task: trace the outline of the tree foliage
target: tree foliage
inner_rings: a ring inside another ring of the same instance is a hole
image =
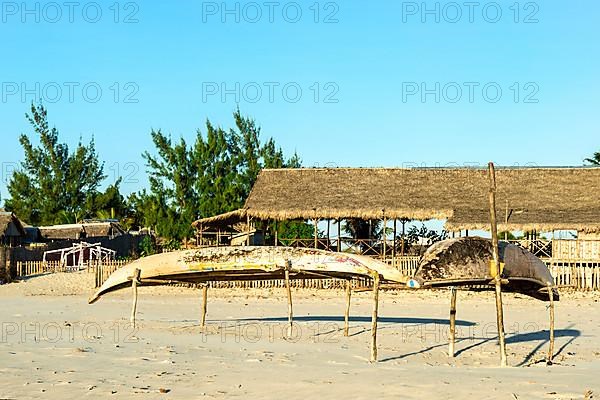
[[[585,162],[595,166],[600,166],[600,152],[595,152],[593,156],[591,158],[587,158],[584,160]]]
[[[73,223],[85,218],[92,218],[109,207],[121,211],[125,204],[119,192],[118,182],[109,188],[106,193],[101,193],[97,190],[104,179],[104,164],[100,162],[93,139],[86,145],[80,141],[72,153],[67,144],[60,142],[58,129],[49,125],[47,111],[43,105],[32,104],[30,112],[25,115],[34,131],[33,138],[25,134],[20,135],[19,141],[24,151],[24,160],[21,164],[21,168],[12,175],[8,184],[8,190],[10,197],[5,203],[6,208],[16,213],[22,219],[32,224],[41,225],[60,223]]]
[[[215,215],[237,209],[242,207],[259,173],[262,168],[275,168],[300,167],[300,161],[297,154],[286,160],[283,152],[271,138],[262,143],[260,128],[253,119],[243,116],[239,110],[233,113],[235,128],[225,130],[206,121],[206,133],[197,130],[194,143],[189,144],[183,139],[174,141],[160,130],[150,132],[156,151],[143,153],[150,182],[149,191],[143,191],[131,196],[130,201],[136,212],[136,222],[141,225],[155,228],[159,235],[168,238],[181,239],[192,235],[191,223],[196,219]]]

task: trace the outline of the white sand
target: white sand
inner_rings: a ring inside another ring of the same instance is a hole
[[[369,293],[354,294],[352,303],[351,338],[342,337],[344,293],[294,291],[297,338],[285,340],[287,304],[283,290],[244,291],[210,290],[207,334],[199,330],[200,291],[180,288],[141,288],[138,309],[139,325],[135,333],[128,324],[132,294],[127,290],[107,295],[94,305],[86,304],[94,277],[84,273],[50,275],[0,287],[0,398],[22,399],[35,398],[61,399],[80,398],[258,398],[271,399],[294,398],[451,399],[582,399],[588,390],[600,397],[600,295],[565,292],[557,307],[556,364],[549,367],[542,362],[547,352],[547,304],[521,296],[505,295],[505,310],[510,368],[500,368],[495,335],[494,297],[490,294],[459,292],[457,358],[447,358],[448,291],[385,293],[380,295],[379,364],[368,364],[371,302]]]

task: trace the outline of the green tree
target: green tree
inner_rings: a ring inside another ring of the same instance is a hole
[[[115,183],[107,187],[104,192],[91,194],[93,195],[89,197],[87,208],[89,210],[90,218],[105,219],[123,219],[127,217],[129,213],[126,201],[120,190],[121,178],[119,178]]]
[[[93,138],[87,146],[80,141],[74,151],[70,152],[67,144],[59,142],[59,131],[54,127],[50,128],[46,109],[41,105],[31,105],[31,114],[25,114],[40,144],[35,146],[29,136],[22,134],[19,139],[24,151],[24,160],[21,164],[21,168],[10,177],[8,188],[10,198],[6,200],[6,208],[16,213],[22,219],[32,224],[41,225],[65,222],[74,222],[89,215],[92,210],[86,209],[86,205],[90,203],[90,198],[96,194],[99,186],[104,179],[103,164],[99,161]]]
[[[600,152],[595,152],[592,158],[586,158],[584,161],[592,165],[599,166],[600,166]]]
[[[159,235],[168,239],[181,239],[192,235],[191,223],[196,219],[231,211],[242,207],[261,169],[265,168],[299,167],[302,163],[296,153],[289,159],[285,159],[283,151],[277,147],[274,140],[270,139],[263,143],[260,136],[260,128],[253,119],[243,116],[238,108],[233,114],[235,127],[227,131],[207,121],[205,134],[198,130],[193,144],[189,145],[182,139],[175,143],[160,131],[152,131],[151,136],[156,149],[153,153],[147,152],[143,154],[148,170],[150,182],[150,190],[141,192],[130,197],[130,207],[137,210],[133,217],[136,223],[155,228]]]

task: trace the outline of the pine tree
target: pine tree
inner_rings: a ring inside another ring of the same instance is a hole
[[[20,169],[11,176],[8,186],[10,197],[5,204],[7,209],[16,213],[23,220],[36,225],[42,225],[66,222],[75,222],[90,215],[94,211],[86,208],[91,199],[98,191],[98,187],[105,178],[103,166],[98,157],[93,138],[87,146],[79,142],[74,152],[70,153],[67,144],[59,142],[59,131],[54,127],[50,128],[46,109],[41,105],[31,105],[31,114],[25,114],[35,133],[35,137],[39,140],[39,145],[34,145],[29,136],[22,134],[19,139],[24,151],[24,159]]]
[[[152,131],[151,136],[156,149],[156,157],[147,152],[143,153],[148,169],[150,184],[150,193],[144,191],[130,197],[131,208],[136,208],[135,222],[147,226],[154,227],[159,235],[171,239],[181,239],[192,235],[191,223],[196,219],[215,215],[237,209],[243,206],[262,168],[300,167],[301,162],[296,153],[287,161],[281,148],[277,147],[273,138],[261,143],[260,128],[253,119],[244,116],[237,110],[233,113],[235,128],[225,130],[207,121],[205,134],[197,130],[194,145],[187,145],[183,139],[176,143],[159,131]],[[299,229],[294,226],[290,229]]]

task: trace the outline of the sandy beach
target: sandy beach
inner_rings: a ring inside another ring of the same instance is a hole
[[[494,299],[491,293],[459,292],[457,354],[453,360],[447,356],[449,291],[385,292],[380,294],[379,363],[369,364],[371,293],[353,294],[349,338],[342,335],[345,294],[337,291],[293,291],[295,324],[293,337],[286,337],[287,304],[284,290],[210,290],[206,331],[200,329],[201,290],[170,287],[140,288],[136,330],[129,323],[131,296],[129,289],[110,294],[91,306],[87,304],[94,278],[88,273],[47,275],[0,287],[0,322],[0,399],[74,398],[258,398],[271,399],[292,398],[370,398],[445,399],[468,398],[507,399],[590,399],[599,396],[600,348],[599,294],[564,292],[557,306],[555,365],[549,366],[544,362],[548,346],[548,304],[519,295],[505,294],[505,318],[510,368],[500,368],[495,329]]]

